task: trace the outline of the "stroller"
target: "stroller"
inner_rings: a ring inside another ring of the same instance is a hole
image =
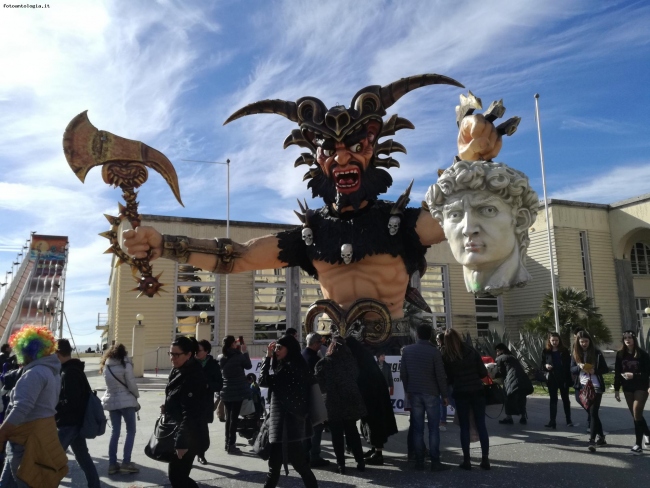
[[[250,400],[245,400],[241,407],[240,417],[237,428],[239,435],[247,440],[249,445],[253,445],[255,439],[259,431],[261,425],[266,415],[265,400],[257,383],[257,377],[251,372],[247,377],[251,383],[252,397]]]

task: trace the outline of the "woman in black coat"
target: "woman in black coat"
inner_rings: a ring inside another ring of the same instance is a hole
[[[597,446],[607,445],[599,415],[599,410],[605,386],[603,375],[609,372],[609,368],[601,351],[595,348],[591,336],[585,331],[581,331],[576,334],[576,339],[573,348],[571,362],[571,372],[575,377],[574,389],[578,390],[582,390],[590,380],[595,390],[595,397],[588,409],[591,418],[590,427],[590,437],[588,445],[588,450],[595,453]]]
[[[495,345],[497,370],[495,377],[504,379],[504,388],[506,395],[505,410],[506,418],[499,420],[499,424],[513,424],[512,415],[520,415],[520,424],[527,424],[526,401],[526,397],[534,391],[532,383],[520,362],[509,350],[505,344],[502,343]]]
[[[236,447],[236,435],[239,416],[243,400],[251,398],[251,390],[246,375],[245,370],[253,368],[245,344],[241,344],[230,334],[223,339],[222,356],[219,362],[223,378],[223,385],[220,397],[224,403],[226,415],[225,430],[225,448],[228,454],[242,454],[241,450]]]
[[[199,486],[189,477],[195,455],[207,451],[206,439],[209,439],[207,431],[205,398],[209,393],[209,387],[201,365],[194,357],[194,346],[191,340],[185,337],[180,337],[171,344],[169,354],[173,368],[170,374],[168,383],[165,390],[165,403],[161,410],[167,419],[171,418],[178,426],[175,438],[175,449],[177,456],[168,465],[168,475],[172,488],[191,488]]]
[[[343,338],[338,337],[332,340],[325,357],[316,364],[315,373],[317,379],[326,398],[325,403],[327,410],[329,427],[331,432],[332,443],[337,461],[338,471],[341,475],[345,473],[345,446],[344,435],[357,463],[357,469],[361,471],[365,470],[365,462],[360,437],[356,425],[356,421],[365,416],[367,411],[358,383],[359,371],[356,361]]]
[[[223,378],[219,364],[210,354],[212,346],[208,340],[202,340],[197,342],[198,348],[196,355],[196,360],[200,363],[207,378],[210,394],[206,396],[206,412],[207,414],[205,419],[207,424],[214,422],[214,395],[222,390],[223,382]],[[197,458],[199,463],[203,465],[207,464],[205,457],[205,452],[198,454]]]
[[[363,435],[372,447],[366,454],[366,465],[383,465],[383,448],[389,437],[397,433],[398,431],[387,382],[384,377],[384,373],[377,366],[374,355],[353,337],[346,338],[346,343],[357,362],[359,370],[358,384],[368,413],[361,418],[361,427]]]
[[[571,418],[571,406],[569,398],[569,389],[572,385],[571,370],[571,356],[569,350],[563,345],[559,334],[555,332],[551,332],[548,337],[545,348],[542,353],[541,362],[541,370],[545,372],[550,399],[550,422],[545,427],[556,429],[556,424],[558,397],[558,389],[562,399],[567,426],[573,426]]]
[[[622,386],[625,399],[634,421],[636,443],[631,449],[632,454],[639,455],[643,453],[643,446],[650,449],[650,431],[643,415],[644,408],[649,395],[650,371],[650,357],[647,352],[640,348],[637,339],[636,333],[628,330],[623,333],[622,346],[616,355],[614,388],[615,392],[615,399],[620,402],[620,395],[619,391]]]
[[[465,470],[471,470],[470,449],[470,415],[473,414],[480,441],[482,458],[480,468],[486,470],[491,469],[489,458],[489,437],[486,425],[485,416],[486,403],[485,386],[482,379],[488,376],[486,367],[477,351],[465,343],[458,332],[453,329],[448,329],[444,335],[443,361],[449,385],[453,385],[453,393],[460,426],[460,438],[464,461],[458,466]]]
[[[267,354],[261,369],[260,386],[268,388],[270,397],[269,428],[269,439],[271,450],[268,463],[269,470],[264,488],[273,488],[278,485],[284,452],[296,471],[302,478],[305,488],[317,488],[317,481],[309,465],[308,460],[302,447],[302,441],[311,438],[313,432],[309,412],[310,389],[314,381],[302,356],[299,343],[293,336],[284,335],[279,341],[270,343],[267,349]],[[270,374],[272,368],[275,374]]]

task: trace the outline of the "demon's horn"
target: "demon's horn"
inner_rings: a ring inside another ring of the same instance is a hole
[[[223,126],[235,120],[245,116],[262,113],[271,113],[281,115],[294,122],[298,122],[297,109],[296,103],[278,99],[274,100],[263,100],[248,105],[238,110],[228,117]]]
[[[461,83],[447,76],[435,74],[423,74],[404,78],[385,86],[381,87],[380,94],[381,102],[385,110],[391,106],[407,93],[418,88],[435,84],[444,84],[456,86],[461,88],[465,88]]]
[[[72,170],[83,183],[90,168],[113,162],[121,162],[125,163],[134,162],[142,163],[158,172],[167,182],[178,201],[182,205],[178,180],[176,172],[172,164],[164,154],[139,141],[127,139],[103,130],[99,130],[89,121],[86,110],[72,119],[65,130],[63,138],[63,147],[65,156]]]

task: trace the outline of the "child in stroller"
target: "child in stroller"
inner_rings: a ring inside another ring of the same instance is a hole
[[[252,392],[251,403],[246,406],[242,405],[242,411],[237,430],[240,436],[248,440],[249,445],[253,444],[263,420],[265,414],[265,410],[264,406],[265,402],[260,388],[257,382],[257,376],[253,373],[248,373],[247,378]]]

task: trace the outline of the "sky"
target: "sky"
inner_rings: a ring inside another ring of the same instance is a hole
[[[386,198],[395,199],[414,178],[412,201],[416,204],[436,179],[437,169],[449,167],[456,152],[455,108],[461,94],[471,90],[487,107],[492,100],[503,99],[509,115],[523,118],[516,135],[505,139],[499,160],[524,172],[542,197],[542,182],[534,97],[538,92],[548,197],[607,204],[650,192],[650,128],[645,110],[650,106],[650,3],[641,1],[478,2],[474,1],[302,1],[298,0],[146,1],[47,0],[50,8],[0,8],[0,282],[31,232],[70,236],[65,311],[77,344],[97,344],[97,313],[105,313],[111,257],[103,254],[108,242],[96,234],[108,229],[103,213],[115,214],[121,193],[103,183],[100,169],[91,169],[83,185],[71,171],[62,152],[62,135],[69,121],[85,109],[95,127],[148,144],[168,156],[178,172],[184,208],[178,204],[163,179],[152,170],[139,196],[141,214],[226,219],[226,166],[183,162],[188,159],[231,162],[231,220],[296,223],[296,198],[306,198],[311,207],[318,207],[302,179],[306,167],[293,168],[301,148],[282,149],[283,141],[296,124],[276,115],[251,115],[223,127],[223,121],[238,108],[261,99],[295,100],[306,95],[318,97],[328,106],[349,104],[355,92],[368,85],[384,85],[410,75],[440,73],[462,82],[467,89],[441,85],[425,87],[407,94],[388,110],[412,121],[416,128],[394,136],[409,152],[397,158],[402,166],[390,170],[394,183]]]

